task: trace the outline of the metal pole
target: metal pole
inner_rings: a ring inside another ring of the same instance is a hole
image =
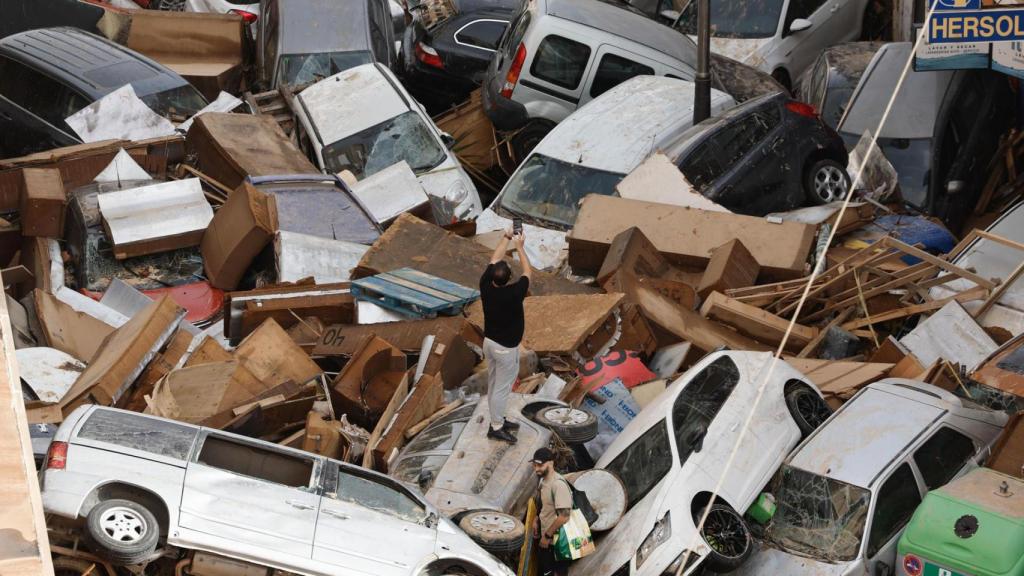
[[[695,79],[695,93],[693,117],[694,125],[710,117],[710,102],[711,78],[709,70],[710,40],[710,9],[709,0],[696,0],[698,9],[697,52],[697,71]]]

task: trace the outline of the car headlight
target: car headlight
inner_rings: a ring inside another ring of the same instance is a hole
[[[455,204],[460,204],[469,197],[469,190],[465,183],[460,179],[455,181],[453,185],[448,190],[445,196],[445,199]]]
[[[670,512],[666,512],[664,516],[655,523],[654,527],[636,551],[636,567],[639,569],[642,565],[659,546],[668,541],[671,535],[671,529]]]

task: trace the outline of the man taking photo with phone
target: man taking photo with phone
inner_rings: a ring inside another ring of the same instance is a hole
[[[523,302],[528,292],[532,269],[524,248],[524,238],[520,228],[518,235],[506,230],[481,278],[479,286],[484,315],[484,335],[483,354],[487,363],[488,381],[488,398],[490,413],[490,427],[487,434],[489,438],[514,444],[517,440],[516,433],[520,425],[506,419],[505,415],[509,394],[519,372],[519,347],[525,328]],[[509,241],[513,241],[523,270],[522,276],[516,282],[511,282],[512,268],[504,259]]]

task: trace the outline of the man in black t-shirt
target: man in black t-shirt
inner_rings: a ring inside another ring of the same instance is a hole
[[[484,314],[484,339],[483,351],[488,373],[488,399],[491,419],[487,437],[511,443],[517,442],[515,434],[520,425],[505,419],[505,415],[508,398],[519,371],[519,347],[524,331],[524,318],[523,303],[528,291],[532,270],[524,248],[524,239],[521,234],[513,237],[510,232],[505,232],[480,280],[480,291]],[[503,258],[510,240],[514,241],[524,273],[516,282],[510,282],[513,270]]]

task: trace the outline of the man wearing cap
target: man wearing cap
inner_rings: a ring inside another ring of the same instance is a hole
[[[525,324],[523,305],[529,286],[531,275],[531,267],[524,249],[524,240],[522,234],[514,236],[506,230],[480,280],[480,290],[484,316],[484,335],[483,354],[487,363],[488,381],[488,399],[491,425],[486,437],[514,444],[518,440],[514,434],[520,425],[505,419],[505,415],[509,394],[519,372],[519,345],[523,336]],[[511,282],[512,270],[504,258],[509,241],[514,239],[524,274],[515,282]]]
[[[556,560],[554,554],[553,539],[560,529],[569,519],[573,504],[573,497],[567,481],[554,470],[554,454],[549,448],[543,447],[536,451],[532,460],[534,472],[540,479],[539,487],[541,504],[537,523],[534,527],[534,537],[539,539],[538,557],[540,566],[540,576],[565,576],[571,561],[566,560]]]

